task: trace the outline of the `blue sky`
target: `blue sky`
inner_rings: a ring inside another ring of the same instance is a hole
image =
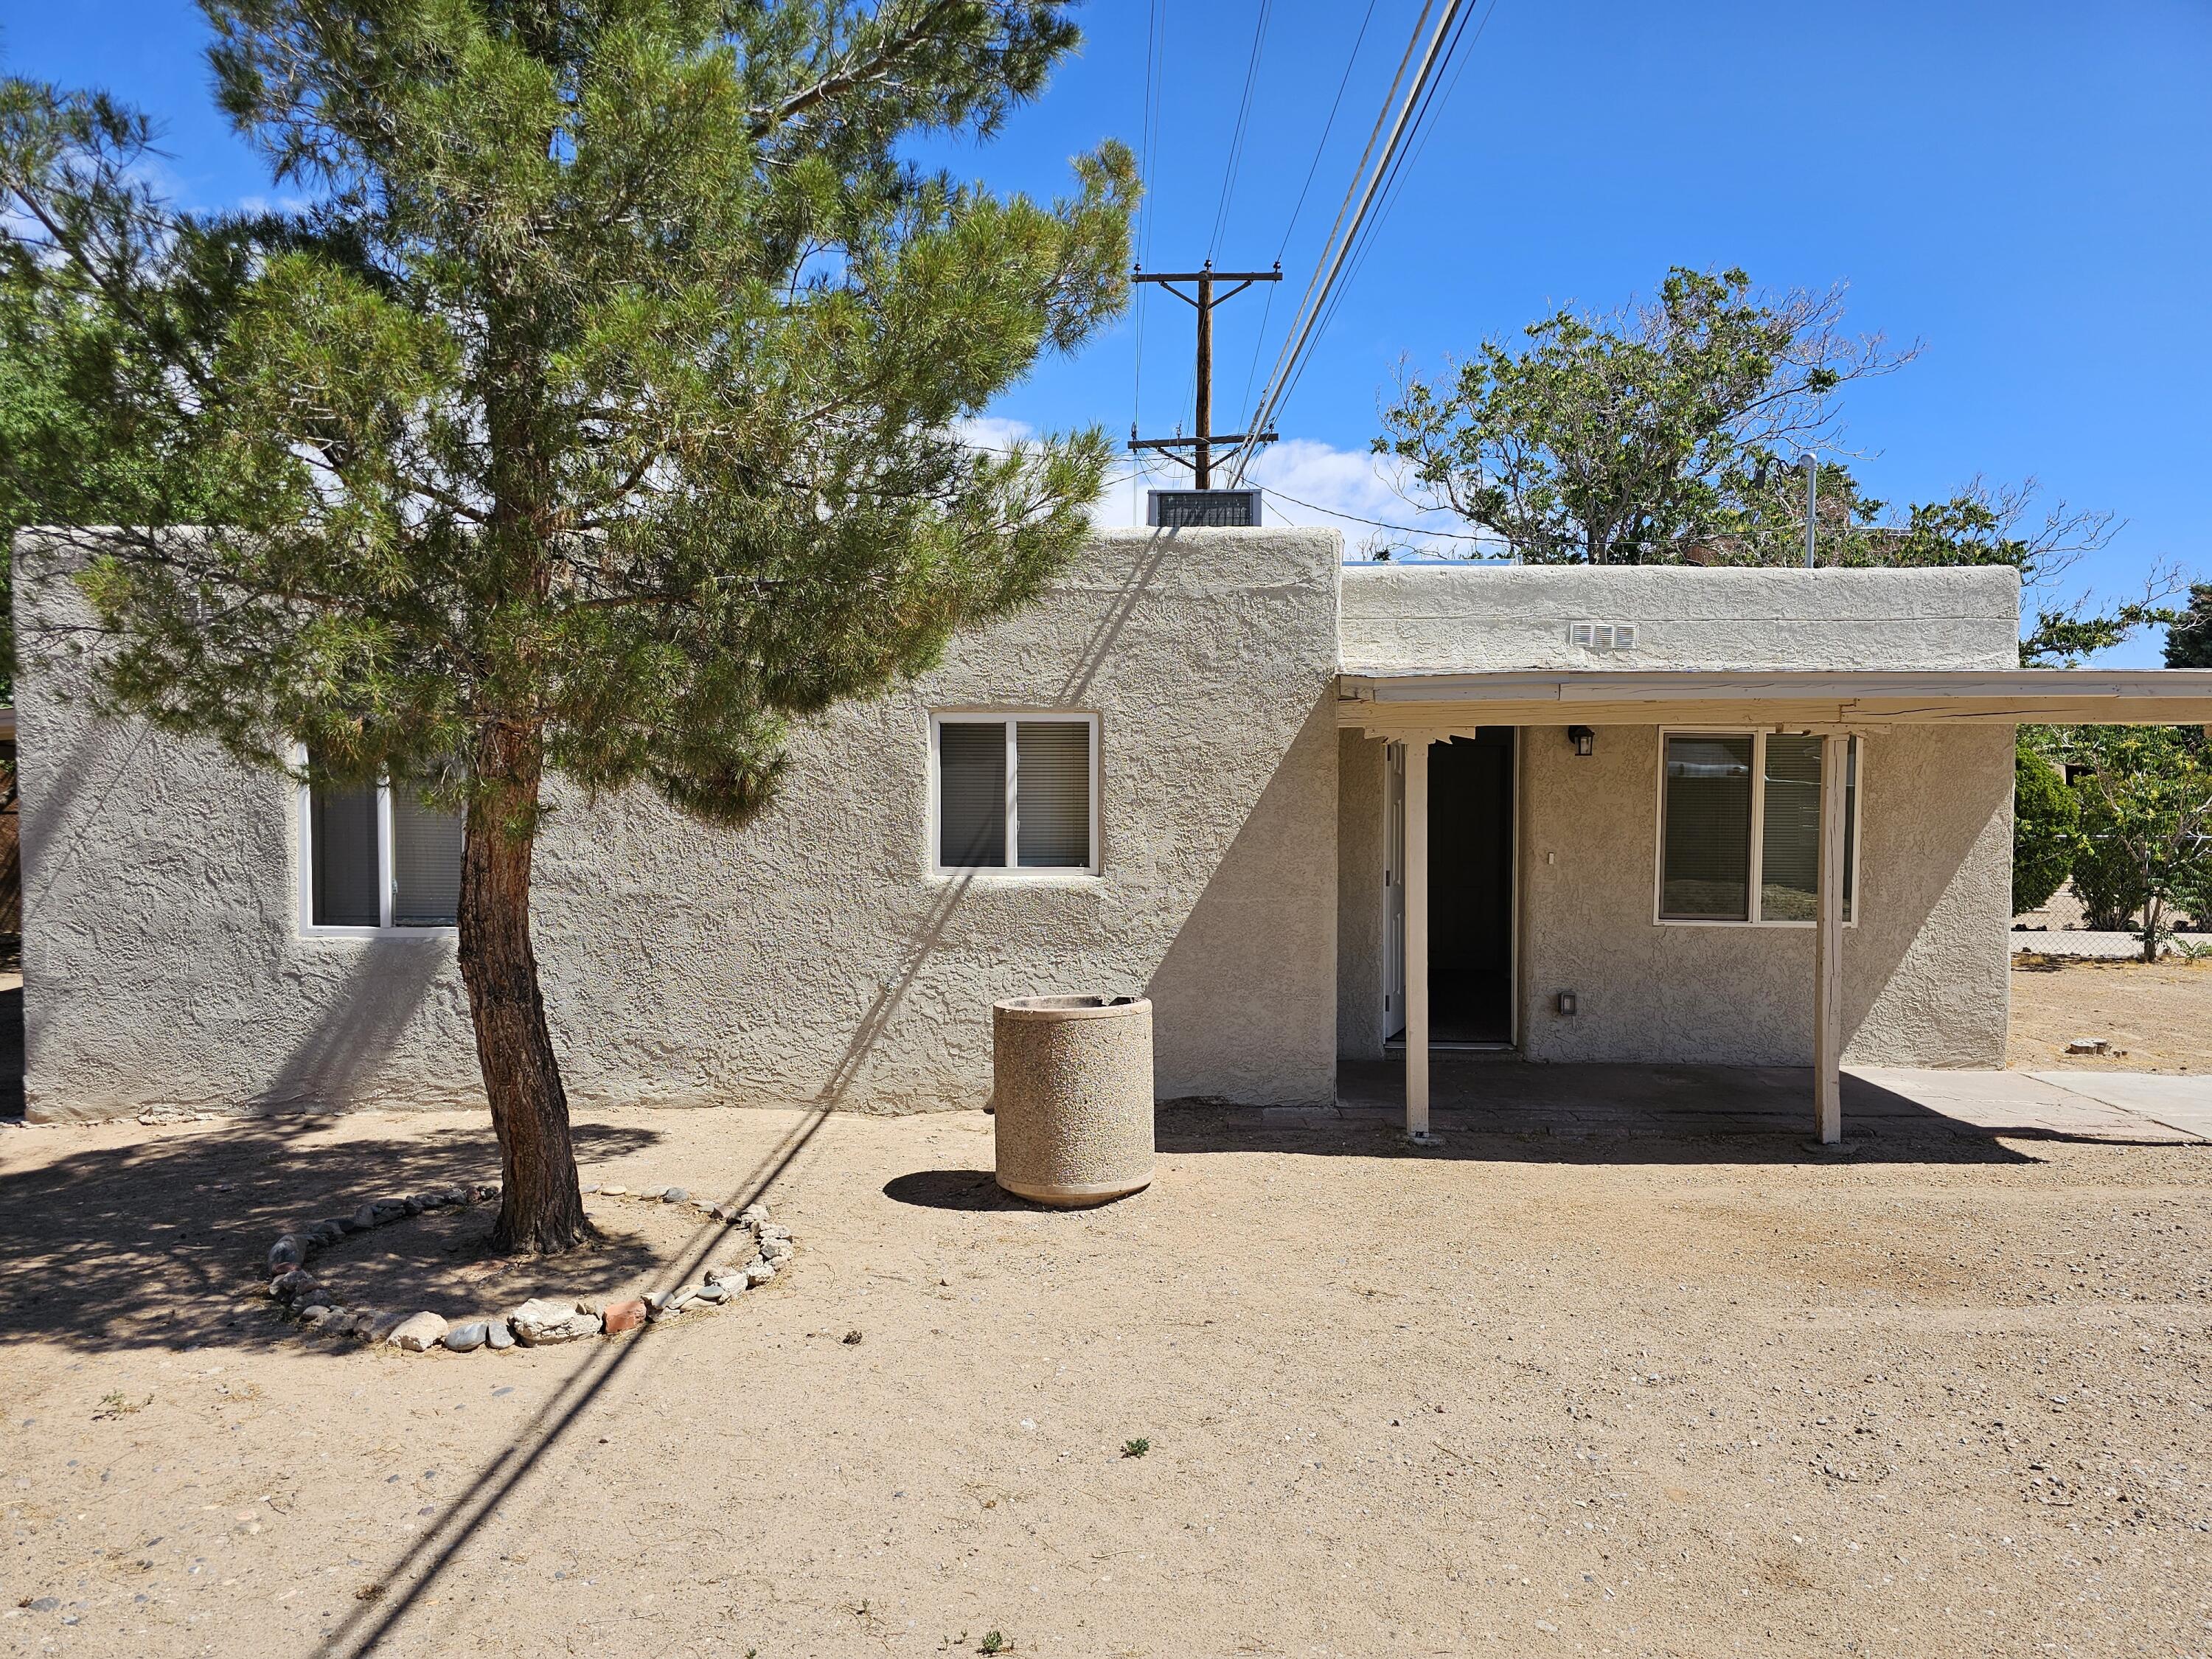
[[[2051,497],[2119,513],[2127,527],[2076,574],[2101,592],[2126,592],[2160,559],[2212,575],[2212,9],[2199,0],[2102,0],[2092,6],[1959,0],[1810,8],[1724,0],[1663,8],[1620,0],[1498,0],[1405,188],[1279,426],[1288,440],[1267,475],[1294,495],[1386,520],[1407,518],[1363,458],[1380,396],[1401,358],[1423,369],[1569,301],[1607,308],[1654,286],[1669,264],[1741,265],[1771,286],[1850,284],[1849,321],[1926,347],[1918,362],[1848,396],[1850,439],[1876,493],[1903,500],[1945,495],[1972,477],[2040,479]],[[1364,46],[1346,72],[1366,0],[1273,0],[1243,155],[1215,255],[1222,264],[1285,263],[1264,344],[1273,356],[1419,10],[1419,0],[1375,0]],[[200,206],[267,192],[266,179],[208,104],[203,20],[181,0],[82,0],[6,9],[0,63],[13,72],[110,87],[160,119],[179,196]],[[1204,258],[1222,204],[1224,163],[1262,0],[1161,0],[1166,30],[1148,240],[1155,269]],[[1109,135],[1141,141],[1151,0],[1091,0],[1085,53],[991,145],[942,147],[957,171],[1042,195],[1065,186],[1066,157]],[[1138,362],[1133,319],[1006,396],[994,414],[1035,428],[1130,424]],[[1145,311],[1142,423],[1157,433],[1188,416],[1189,313],[1155,295]],[[1216,404],[1238,407],[1263,313],[1258,291],[1222,313]],[[1290,217],[1340,85],[1344,100],[1298,221]],[[2151,660],[2148,640],[2118,659]]]

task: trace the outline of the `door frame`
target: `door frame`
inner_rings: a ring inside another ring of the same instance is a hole
[[[1404,951],[1405,764],[1407,738],[1387,743],[1384,798],[1384,835],[1382,1025],[1385,1048],[1404,1046],[1406,963]],[[1510,896],[1507,916],[1508,1040],[1502,1043],[1431,1042],[1431,1049],[1495,1052],[1520,1050],[1524,1018],[1522,979],[1522,892],[1521,849],[1524,791],[1522,727],[1507,726],[1509,753],[1505,770],[1511,794],[1506,820],[1505,875]],[[1430,741],[1449,742],[1452,733]]]

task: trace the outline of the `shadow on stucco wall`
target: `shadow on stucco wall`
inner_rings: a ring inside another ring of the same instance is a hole
[[[953,917],[971,888],[975,872],[963,870],[933,900],[902,949],[896,968],[883,984],[856,1024],[847,1046],[810,1104],[823,1112],[841,1108],[859,1080],[869,1060],[931,956],[937,951]]]
[[[1250,1104],[1329,1104],[1335,1099],[1336,714],[1333,691],[1324,691],[1279,759],[1249,814],[1239,826],[1145,988],[1155,1007],[1156,1085],[1164,1099],[1201,1092]]]
[[[1100,614],[1056,694],[1055,707],[1075,707],[1085,702],[1096,678],[1175,544],[1172,531],[1160,531],[1152,537],[1144,554],[1133,564],[1115,593]]]
[[[378,1076],[441,975],[452,967],[452,955],[435,940],[410,939],[363,940],[339,983],[320,996],[321,1015],[297,1041],[265,1086],[250,1097],[249,1104],[262,1110],[309,1106],[336,1111],[366,1103],[463,1105],[483,1103],[485,1098],[472,1050],[462,1048],[445,1084],[427,1097],[395,1101]]]

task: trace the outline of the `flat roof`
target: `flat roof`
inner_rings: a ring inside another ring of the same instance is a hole
[[[1691,723],[1722,720],[1808,725],[1989,723],[2212,725],[2212,669],[2027,669],[1903,671],[1720,671],[1616,670],[1415,671],[1347,665],[1340,672],[1340,725],[1414,728],[1426,726]]]

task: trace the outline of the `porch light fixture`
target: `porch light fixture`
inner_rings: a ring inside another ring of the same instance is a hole
[[[1592,727],[1581,724],[1569,726],[1567,733],[1576,757],[1589,757],[1594,753],[1595,732]]]

